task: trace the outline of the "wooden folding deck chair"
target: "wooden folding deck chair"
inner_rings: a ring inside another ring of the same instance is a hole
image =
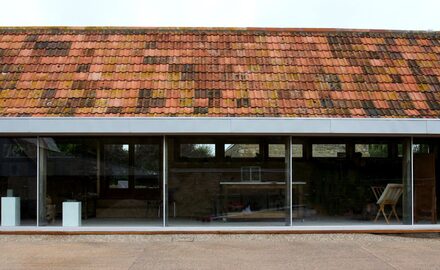
[[[382,213],[388,225],[393,214],[398,222],[400,222],[395,207],[397,204],[401,195],[403,194],[403,184],[387,184],[386,188],[380,187],[371,187],[374,194],[377,200],[377,204],[379,208],[379,210],[374,221],[375,222],[377,221],[381,213]],[[388,205],[391,206],[391,210],[387,217],[385,210],[385,207]],[[379,196],[380,193],[380,198]]]
[[[376,201],[377,202],[382,194],[385,188],[384,186],[371,186],[372,191],[375,197]]]

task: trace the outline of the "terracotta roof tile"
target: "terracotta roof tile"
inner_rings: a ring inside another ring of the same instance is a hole
[[[108,28],[0,28],[0,116],[214,116],[343,117],[440,117],[440,34],[436,32],[370,31],[310,29],[266,29]]]

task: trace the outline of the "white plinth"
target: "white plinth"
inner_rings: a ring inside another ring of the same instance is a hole
[[[2,197],[1,200],[1,226],[19,226],[20,224],[20,198],[18,197]]]
[[[63,202],[62,216],[62,220],[63,226],[68,227],[77,227],[81,226],[81,202]]]

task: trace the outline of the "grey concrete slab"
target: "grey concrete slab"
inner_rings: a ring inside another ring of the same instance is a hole
[[[361,234],[314,234],[312,235],[106,235],[97,236],[91,235],[67,236],[0,236],[0,269],[179,269],[330,269],[440,269],[440,238],[431,239]]]
[[[102,243],[96,244],[92,242],[84,243],[62,243],[41,241],[40,243],[14,243],[2,244],[0,256],[0,269],[113,269],[117,270],[122,269],[128,269],[143,250],[139,247],[127,247],[121,248],[114,244]]]

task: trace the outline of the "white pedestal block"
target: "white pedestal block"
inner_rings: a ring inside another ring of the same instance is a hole
[[[20,224],[20,197],[2,197],[1,200],[1,226],[19,226]]]
[[[77,227],[81,226],[81,202],[63,202],[62,217],[62,222],[64,227]]]

